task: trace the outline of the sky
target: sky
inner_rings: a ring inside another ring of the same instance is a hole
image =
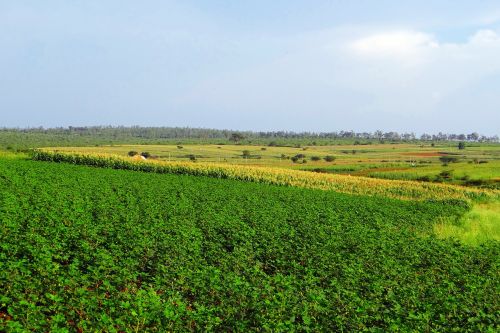
[[[369,131],[377,130],[422,133],[470,133],[474,131],[487,135],[500,135],[500,1],[476,0],[397,1],[381,0],[247,0],[175,1],[161,0],[0,0],[0,127],[39,127],[102,125],[182,126],[242,130],[338,131],[342,130]]]

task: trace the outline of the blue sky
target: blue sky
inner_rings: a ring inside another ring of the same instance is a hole
[[[500,1],[296,1],[292,0],[260,1],[134,1],[0,0],[0,126],[10,127],[88,125],[144,125],[205,127],[255,130],[362,131],[387,130],[423,132],[478,132],[491,135],[500,133]]]

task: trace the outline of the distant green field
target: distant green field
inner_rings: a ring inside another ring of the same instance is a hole
[[[498,300],[500,244],[495,241],[486,241],[480,246],[468,246],[447,238],[434,237],[436,225],[445,219],[457,221],[474,212],[460,200],[425,202],[349,195],[332,192],[202,177],[147,173],[24,160],[0,156],[0,331],[292,331],[495,331],[499,329]]]
[[[500,144],[472,144],[460,151],[454,143],[432,144],[400,144],[340,145],[286,147],[275,147],[252,145],[199,145],[195,144],[163,145],[121,145],[90,147],[53,147],[45,149],[82,153],[106,153],[124,156],[133,151],[139,153],[146,152],[156,159],[168,161],[194,161],[277,167],[299,169],[319,172],[336,173],[390,179],[433,181],[472,186],[500,188]],[[456,159],[443,167],[442,158]],[[328,156],[332,161],[324,160]],[[442,171],[451,171],[448,175]]]

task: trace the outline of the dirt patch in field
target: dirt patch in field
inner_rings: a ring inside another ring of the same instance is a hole
[[[411,156],[426,157],[434,157],[445,156],[446,154],[438,152],[403,152],[405,153],[401,153],[401,155]]]

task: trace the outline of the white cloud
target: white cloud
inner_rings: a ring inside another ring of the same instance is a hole
[[[439,45],[433,36],[425,33],[413,31],[392,31],[390,32],[380,33],[361,38],[351,43],[350,47],[359,55],[371,57],[401,57],[412,58],[416,56],[419,56],[422,50],[429,48],[437,48]]]
[[[485,30],[480,30],[475,33],[469,40],[469,43],[486,44],[492,43],[496,43],[500,42],[500,37],[495,31],[487,29],[483,29]]]

